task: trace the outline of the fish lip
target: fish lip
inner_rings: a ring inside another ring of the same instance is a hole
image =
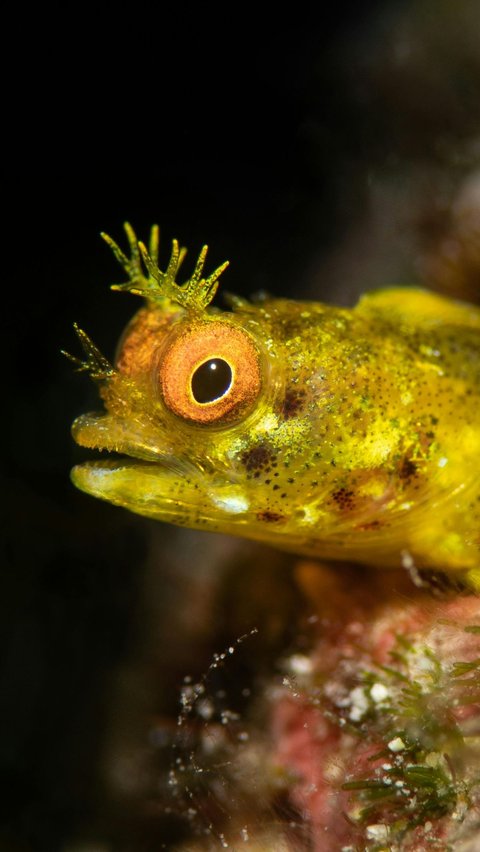
[[[175,502],[169,494],[169,488],[175,481],[184,480],[186,471],[176,459],[163,458],[154,462],[142,459],[119,456],[115,458],[88,460],[74,466],[70,473],[71,480],[76,487],[89,494],[136,511],[136,505],[145,501],[145,496],[151,492],[157,501],[170,505]],[[136,490],[136,484],[139,479],[148,484],[152,487]]]
[[[88,459],[75,465],[71,471],[82,468],[114,470],[132,467],[165,467],[167,470],[169,464],[159,458],[157,461],[152,461],[127,455],[116,455],[114,451],[110,451],[106,448],[99,447],[98,450],[109,452],[110,457],[105,459]]]
[[[158,463],[117,455],[119,456],[102,459],[90,459],[74,465],[70,471],[70,478],[73,484],[80,490],[98,496],[102,496],[103,488],[102,486],[105,482],[105,477],[130,470],[137,471],[150,468],[155,469],[162,468]]]
[[[176,457],[170,450],[168,446],[154,446],[150,436],[146,436],[131,430],[128,425],[120,419],[105,413],[82,414],[72,423],[72,436],[77,445],[91,450],[113,454],[113,458],[108,462],[101,460],[101,464],[111,467],[110,461],[119,464],[127,464],[130,459],[138,463],[146,463],[169,467],[176,461]],[[91,464],[96,464],[98,459],[94,459]]]
[[[129,455],[118,455],[114,453],[110,457],[103,459],[88,459],[75,465],[71,471],[71,479],[79,488],[79,478],[89,473],[112,473],[122,471],[134,470],[138,471],[143,470],[157,471],[159,475],[183,477],[187,474],[191,476],[198,473],[189,463],[180,461],[174,456],[164,455],[152,460]]]

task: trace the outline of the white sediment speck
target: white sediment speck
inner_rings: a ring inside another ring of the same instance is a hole
[[[364,716],[368,709],[369,703],[363,687],[360,686],[353,689],[350,694],[350,700],[351,708],[349,714],[349,718],[353,721],[359,721]]]
[[[208,699],[202,699],[199,701],[197,701],[195,708],[196,712],[199,716],[205,720],[211,719],[214,713],[214,707],[212,702]]]
[[[406,746],[404,742],[401,737],[396,737],[388,743],[388,747],[393,753],[398,753],[404,750]]]
[[[288,664],[290,671],[298,675],[306,675],[311,673],[313,668],[312,660],[308,656],[301,654],[292,654],[288,659]]]
[[[448,458],[444,457],[443,457],[439,459],[438,463],[438,467],[442,468],[446,466],[448,462]]]
[[[389,834],[388,826],[384,824],[373,824],[366,827],[366,834],[369,839],[378,842],[386,841],[388,838],[388,832]]]
[[[390,693],[386,686],[380,683],[374,683],[370,690],[370,695],[372,699],[375,703],[380,703],[384,701],[388,698]]]

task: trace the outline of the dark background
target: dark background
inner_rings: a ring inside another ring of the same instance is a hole
[[[271,27],[258,26],[255,8],[227,7],[218,16],[195,14],[187,7],[113,13],[109,19],[80,8],[18,22],[9,34],[17,49],[9,78],[25,82],[5,89],[4,212],[13,233],[3,240],[4,295],[2,372],[5,481],[2,489],[5,548],[1,572],[2,679],[1,684],[0,770],[2,779],[0,848],[17,852],[155,851],[170,842],[161,807],[146,808],[145,762],[148,720],[158,713],[174,717],[180,679],[190,670],[200,671],[229,630],[210,620],[217,582],[232,559],[258,560],[255,549],[237,551],[229,540],[163,528],[75,492],[68,479],[69,468],[84,455],[72,445],[68,427],[75,416],[97,406],[95,388],[59,356],[60,348],[79,353],[71,327],[75,319],[109,357],[138,300],[107,289],[121,274],[98,234],[102,229],[121,239],[121,224],[127,217],[143,237],[155,220],[162,226],[165,254],[174,235],[190,248],[192,260],[204,241],[210,243],[209,269],[230,258],[223,288],[246,295],[263,288],[275,293],[351,303],[362,290],[388,283],[417,281],[450,294],[478,300],[478,272],[469,253],[468,228],[460,214],[474,191],[479,159],[480,9],[478,2],[378,2],[316,6],[316,15],[292,8],[287,17],[272,16]],[[255,615],[239,618],[238,629],[255,626]]]

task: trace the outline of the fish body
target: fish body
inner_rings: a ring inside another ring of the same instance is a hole
[[[84,491],[146,516],[188,527],[239,535],[301,554],[389,567],[405,565],[453,573],[480,589],[480,308],[412,288],[391,288],[364,295],[354,308],[342,308],[314,302],[265,298],[253,303],[233,298],[229,312],[209,307],[220,270],[203,279],[204,251],[190,280],[180,287],[175,280],[183,257],[175,243],[167,272],[159,272],[157,234],[153,231],[149,253],[127,225],[132,257],[128,258],[110,241],[130,278],[124,288],[147,298],[123,335],[115,367],[110,367],[86,336],[80,332],[88,358],[83,364],[99,382],[106,412],[78,417],[72,431],[79,445],[118,452],[123,457],[81,464],[72,471],[73,482]]]

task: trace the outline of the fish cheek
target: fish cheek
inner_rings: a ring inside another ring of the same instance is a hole
[[[287,480],[282,480],[280,459],[281,455],[278,450],[269,444],[268,440],[262,440],[242,452],[238,459],[239,466],[248,484],[248,490],[252,496],[251,503],[256,520],[261,523],[272,527],[286,523],[289,517],[288,506],[288,489]],[[288,482],[294,482],[291,477]]]

